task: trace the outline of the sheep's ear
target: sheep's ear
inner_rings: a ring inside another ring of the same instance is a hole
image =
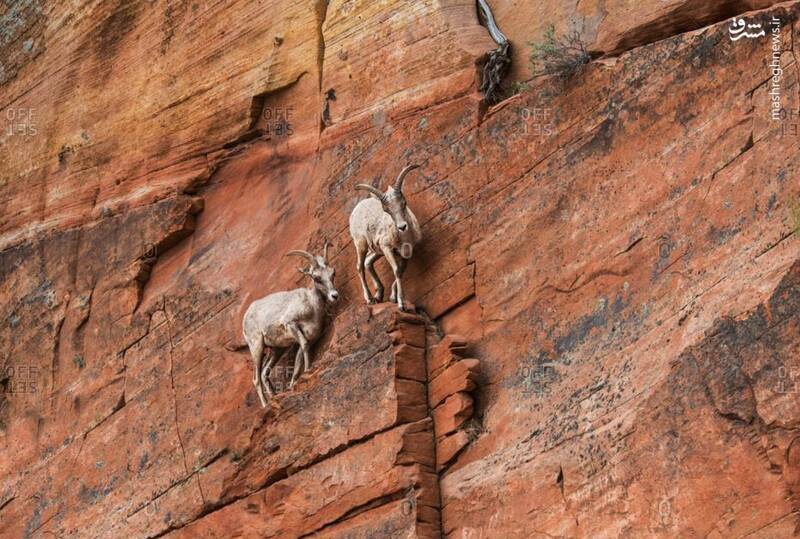
[[[310,271],[307,269],[303,267],[297,268],[297,270],[302,274],[306,275],[310,275]]]

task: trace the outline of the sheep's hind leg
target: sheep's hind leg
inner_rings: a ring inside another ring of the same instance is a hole
[[[251,354],[254,368],[254,374],[253,383],[256,390],[262,406],[265,408],[267,404],[264,394],[262,383],[260,376],[262,369],[262,365],[264,354],[264,347],[263,340],[259,339],[255,344],[250,347]]]
[[[288,328],[299,345],[299,350],[298,355],[301,351],[302,353],[304,369],[306,372],[310,370],[309,349],[309,343],[298,324],[294,323],[288,325]],[[296,356],[296,359],[293,374],[290,383],[290,388],[293,386],[299,374],[300,368],[300,364]]]
[[[383,255],[375,252],[370,252],[367,256],[365,264],[367,270],[369,274],[375,289],[374,299],[378,302],[383,302],[384,287],[377,274],[374,267],[374,263]]]
[[[369,304],[375,303],[375,300],[371,294],[367,285],[365,274],[365,260],[367,252],[367,248],[366,241],[362,240],[354,240],[354,244],[356,249],[357,259],[357,271],[363,291],[365,301]]]
[[[405,311],[401,279],[401,271],[400,269],[401,265],[392,249],[385,249],[384,254],[393,271],[395,279],[393,287],[396,291],[396,298],[398,307],[401,311]]]

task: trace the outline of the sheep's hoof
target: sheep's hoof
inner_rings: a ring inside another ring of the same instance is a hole
[[[379,301],[374,298],[370,297],[367,301],[367,304],[374,305],[372,304],[377,304],[378,302]]]

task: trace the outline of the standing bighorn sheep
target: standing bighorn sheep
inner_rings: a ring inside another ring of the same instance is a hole
[[[327,265],[327,241],[322,256],[315,256],[305,251],[290,251],[286,256],[302,256],[310,262],[309,269],[297,268],[300,272],[312,278],[314,287],[274,293],[252,303],[246,311],[243,321],[243,334],[251,353],[254,366],[254,383],[263,408],[267,404],[264,395],[264,387],[271,398],[275,394],[268,376],[273,365],[296,345],[297,349],[292,377],[289,386],[293,386],[299,374],[302,358],[304,371],[309,371],[309,348],[319,337],[323,328],[326,303],[334,303],[339,295],[334,285],[335,270]],[[262,363],[267,354],[267,363]]]
[[[357,253],[357,268],[365,299],[369,303],[382,302],[384,288],[374,268],[374,262],[384,255],[392,269],[395,278],[391,293],[391,302],[396,301],[400,309],[404,311],[403,293],[401,279],[408,260],[412,257],[414,247],[422,238],[420,227],[415,215],[407,205],[402,189],[405,175],[420,165],[408,165],[401,171],[393,186],[389,186],[385,193],[370,185],[362,184],[356,185],[355,189],[369,191],[374,196],[360,201],[352,211],[349,222],[350,231]],[[365,267],[369,272],[375,289],[375,296],[371,294],[366,282]]]

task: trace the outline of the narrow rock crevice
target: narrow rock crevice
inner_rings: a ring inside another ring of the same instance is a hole
[[[296,467],[286,466],[274,471],[262,482],[250,489],[231,495],[226,495],[225,489],[216,503],[205,503],[202,510],[189,521],[172,526],[155,535],[148,537],[148,539],[156,539],[176,530],[183,528],[212,514],[251,496],[256,493],[261,492],[295,474],[314,467],[324,461],[334,457],[353,447],[366,443],[375,437],[390,431],[407,423],[400,423],[386,428],[368,435],[363,438],[338,447],[306,464]],[[233,479],[238,478],[238,472]]]
[[[190,470],[187,459],[185,447],[182,438],[179,417],[179,412],[177,398],[177,392],[175,384],[174,369],[174,361],[173,352],[175,347],[173,341],[172,322],[166,304],[166,299],[163,299],[162,309],[165,317],[168,341],[169,346],[168,351],[170,383],[173,399],[173,414],[177,438],[181,451],[185,474],[188,476],[194,474]],[[198,476],[196,479],[198,488],[203,505],[206,505],[206,499]]]
[[[318,91],[322,93],[324,66],[324,59],[326,51],[326,47],[324,35],[324,25],[327,18],[327,14],[330,0],[317,0],[315,4],[315,9],[317,17],[317,38],[318,42],[317,55],[318,83]]]
[[[302,539],[314,536],[363,513],[375,508],[397,501],[404,499],[408,494],[408,488],[403,488],[391,493],[380,496],[366,502],[350,510],[335,520],[327,523],[323,526],[312,531],[299,536],[298,539]]]
[[[742,148],[738,151],[736,155],[712,173],[709,181],[709,185],[703,199],[704,200],[706,199],[711,190],[715,180],[718,174],[733,164],[748,151],[753,148],[755,144],[752,129],[749,136]]]
[[[137,514],[150,505],[157,502],[165,495],[175,488],[182,485],[195,478],[206,468],[225,456],[230,452],[225,448],[214,455],[202,465],[198,465],[192,473],[183,477],[172,483],[152,497],[143,502],[129,513],[126,515],[128,519]],[[162,532],[157,536],[160,536],[175,530],[183,526],[173,526]],[[209,506],[204,506],[202,510],[201,515],[207,514],[210,510]],[[198,516],[183,525],[189,524],[202,516]]]
[[[55,392],[57,375],[59,364],[61,345],[62,331],[66,317],[65,312],[60,315],[55,328],[55,333],[53,341],[53,348],[51,362],[51,385],[50,390],[51,402],[51,406],[54,406],[54,402],[53,397]]]
[[[12,503],[16,498],[15,496],[12,496],[0,504],[0,511],[4,510],[4,509]]]
[[[754,261],[758,259],[765,254],[771,251],[775,248],[782,244],[786,240],[793,237],[795,234],[795,232],[791,230],[782,234],[777,241],[773,242],[767,246],[754,257]]]

